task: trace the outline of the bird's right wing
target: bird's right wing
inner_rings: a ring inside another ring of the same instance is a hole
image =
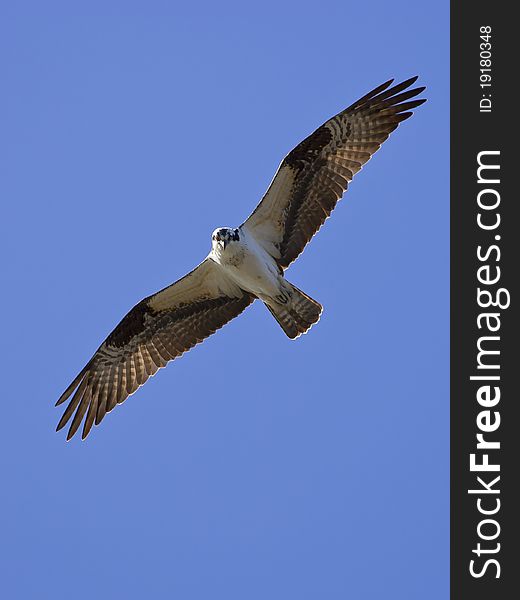
[[[58,425],[57,430],[65,426],[71,417],[75,413],[67,438],[71,438],[76,432],[86,412],[82,438],[87,436],[94,423],[99,424],[107,413],[133,393],[162,367],[196,345],[239,314],[254,300],[254,296],[244,291],[226,277],[213,260],[208,258],[196,268],[177,282],[138,303],[123,319],[102,344],[88,363],[58,400],[57,406],[72,397]]]
[[[252,234],[276,260],[282,269],[287,268],[298,256],[331,213],[346,190],[351,180],[401,122],[412,115],[412,110],[426,101],[412,99],[423,91],[424,87],[409,89],[418,77],[414,77],[390,88],[392,80],[386,82],[370,92],[346,109],[330,119],[294,148],[283,160],[263,199],[242,226]]]

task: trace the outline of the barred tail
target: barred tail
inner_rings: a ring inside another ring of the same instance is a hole
[[[318,302],[314,300],[290,283],[286,282],[290,289],[289,296],[285,303],[279,302],[274,299],[269,303],[265,303],[267,307],[289,338],[294,339],[298,337],[309,330],[311,326],[319,320],[323,308]]]

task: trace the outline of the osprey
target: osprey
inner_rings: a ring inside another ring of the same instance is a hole
[[[74,416],[66,440],[75,434],[85,416],[82,439],[88,435],[94,423],[98,425],[109,412],[133,393],[161,368],[199,343],[238,315],[257,298],[263,302],[289,338],[297,338],[319,320],[322,306],[284,278],[284,271],[299,255],[333,210],[353,177],[380,147],[399,123],[412,115],[411,110],[423,103],[426,99],[412,99],[426,88],[409,88],[418,78],[414,77],[392,87],[393,80],[387,81],[326,122],[298,145],[284,158],[264,197],[249,218],[238,228],[217,228],[212,235],[212,249],[204,261],[180,280],[141,301],[124,317],[57,401],[57,406],[72,397],[58,425],[58,431]]]

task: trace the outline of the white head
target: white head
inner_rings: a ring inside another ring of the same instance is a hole
[[[213,249],[221,248],[221,250],[225,250],[227,245],[233,242],[237,242],[240,240],[239,229],[235,229],[226,227],[215,229],[212,235],[212,245]]]

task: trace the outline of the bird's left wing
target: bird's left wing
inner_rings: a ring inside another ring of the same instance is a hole
[[[242,226],[252,234],[277,261],[282,270],[295,260],[331,213],[353,177],[378,149],[398,125],[412,114],[411,110],[423,103],[425,99],[409,100],[424,91],[424,87],[407,89],[416,81],[416,77],[391,87],[392,80],[381,85],[326,122],[291,151],[282,162],[267,192],[255,210]]]
[[[58,425],[57,430],[65,426],[74,413],[67,439],[71,438],[76,432],[86,414],[82,436],[83,440],[88,434],[93,424],[99,424],[107,413],[133,393],[162,367],[196,345],[239,314],[254,300],[253,296],[242,290],[226,277],[213,261],[209,257],[189,274],[170,286],[138,303],[123,319],[102,344],[88,363],[58,400],[57,406],[72,397]]]

